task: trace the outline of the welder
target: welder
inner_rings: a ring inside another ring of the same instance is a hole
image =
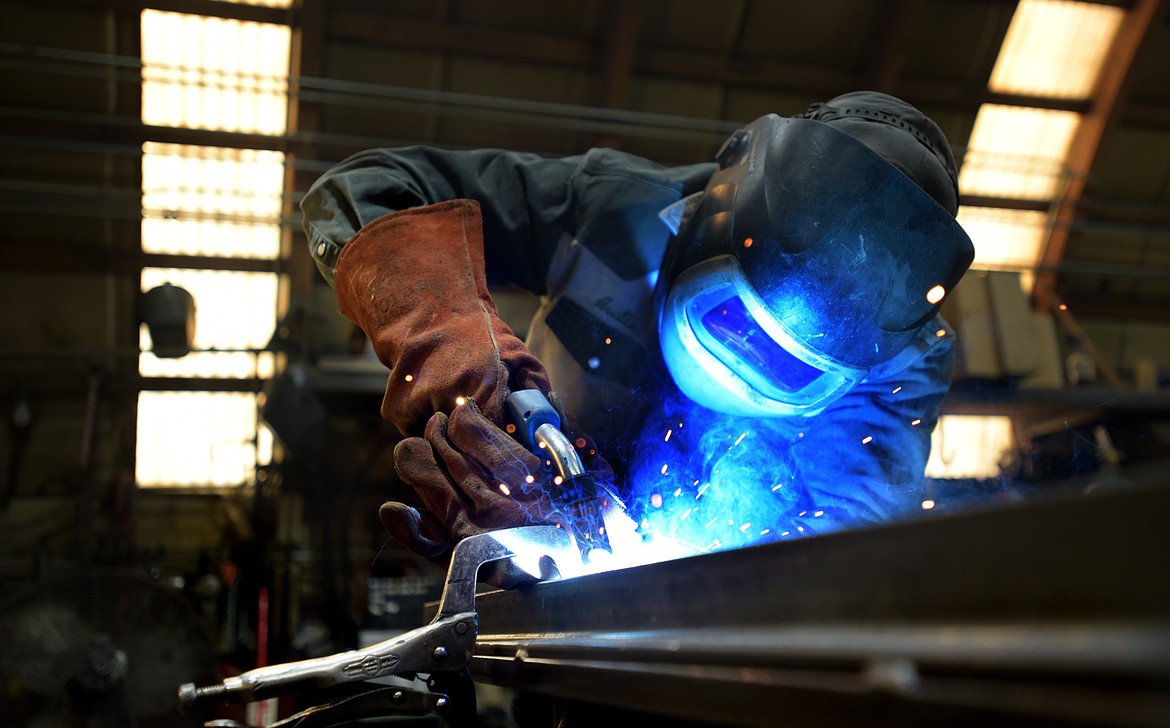
[[[889,95],[863,90],[842,95],[791,118],[768,114],[731,135],[712,162],[670,167],[608,148],[562,158],[499,150],[452,151],[420,146],[366,151],[341,162],[313,185],[302,204],[311,254],[334,289],[340,311],[362,329],[389,375],[381,413],[405,435],[393,453],[399,476],[419,493],[422,508],[389,501],[379,511],[386,530],[418,554],[439,561],[462,537],[509,526],[556,521],[546,467],[509,434],[505,400],[510,392],[537,388],[560,411],[588,469],[620,472],[637,453],[647,418],[666,402],[684,398],[713,413],[784,422],[805,492],[865,523],[896,519],[917,505],[940,402],[949,389],[954,335],[938,310],[974,258],[971,242],[957,222],[958,194],[956,164],[942,130],[915,107]],[[517,287],[539,296],[539,307],[522,342],[499,315],[488,284]]]

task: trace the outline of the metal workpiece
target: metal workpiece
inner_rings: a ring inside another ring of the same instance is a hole
[[[475,679],[557,699],[721,726],[775,726],[781,714],[792,725],[1125,725],[1165,725],[1170,711],[1170,580],[1165,578],[1165,559],[1170,550],[1170,488],[1137,488],[952,514],[932,514],[919,520],[705,555],[539,585],[525,592],[497,592],[479,598],[480,635],[470,666]]]

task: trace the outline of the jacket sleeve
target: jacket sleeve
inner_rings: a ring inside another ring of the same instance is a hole
[[[937,423],[940,403],[949,391],[953,358],[953,344],[949,339],[937,342],[924,357],[896,373],[865,381],[808,423],[795,448],[800,478],[813,505],[823,511],[825,526],[834,529],[851,525],[886,522],[913,514],[920,508],[924,483],[924,473],[931,446],[931,435]]]
[[[571,222],[572,182],[582,157],[547,159],[534,154],[490,150],[452,151],[421,147],[378,149],[358,153],[335,166],[315,182],[301,203],[304,225],[312,255],[323,275],[332,284],[333,269],[343,246],[368,223],[390,212],[460,198],[478,200],[483,214],[488,281],[493,283],[516,285],[538,294],[543,293],[545,274],[559,236]]]

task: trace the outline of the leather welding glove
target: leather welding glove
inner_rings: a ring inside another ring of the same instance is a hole
[[[475,200],[459,199],[391,213],[370,222],[344,246],[335,269],[334,288],[339,310],[365,332],[379,360],[391,370],[380,414],[406,436],[420,435],[435,412],[450,412],[459,395],[476,402],[490,421],[503,425],[506,421],[504,401],[511,390],[537,389],[548,395],[551,386],[544,366],[500,318],[486,285],[481,209]]]
[[[450,417],[439,411],[430,418],[423,437],[404,438],[394,449],[394,462],[400,478],[416,491],[424,507],[417,510],[403,503],[387,502],[380,508],[379,517],[387,531],[411,551],[444,566],[455,543],[470,536],[513,526],[565,524],[550,499],[549,490],[556,487],[551,463],[532,453],[487,417],[472,400],[455,407]]]

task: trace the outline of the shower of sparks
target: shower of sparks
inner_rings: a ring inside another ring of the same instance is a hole
[[[678,546],[696,553],[747,546],[787,538],[824,533],[844,527],[851,521],[852,500],[845,492],[839,497],[806,487],[799,467],[804,421],[781,418],[748,418],[714,413],[677,395],[666,398],[659,413],[647,420],[645,432],[656,434],[642,441],[625,484],[624,498],[646,544]],[[860,432],[855,447],[861,448],[874,439]]]

